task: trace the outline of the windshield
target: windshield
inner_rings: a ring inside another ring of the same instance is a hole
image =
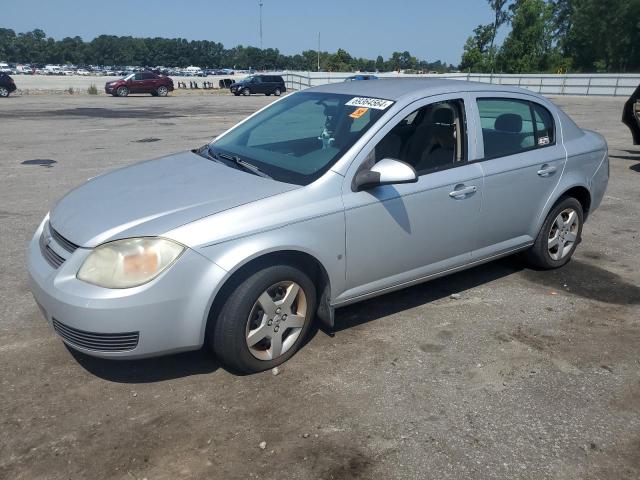
[[[238,157],[254,165],[274,179],[285,182],[306,185],[320,177],[379,119],[393,102],[381,100],[372,102],[373,108],[362,107],[358,104],[368,104],[367,98],[355,98],[351,95],[311,92],[293,94],[274,104],[208,146],[213,155],[221,153]]]

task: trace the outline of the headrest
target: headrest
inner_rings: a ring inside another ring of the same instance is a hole
[[[522,117],[516,114],[507,113],[509,114],[503,114],[498,117],[495,122],[495,130],[504,132],[513,133],[521,133],[523,125]]]
[[[440,108],[434,111],[432,120],[434,124],[439,124],[452,125],[454,122],[453,110],[449,108]]]

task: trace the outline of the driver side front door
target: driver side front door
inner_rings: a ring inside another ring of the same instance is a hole
[[[415,103],[401,112],[375,136],[350,168],[343,191],[346,227],[346,291],[335,300],[340,303],[413,282],[470,263],[476,242],[483,184],[482,168],[478,165],[467,161],[470,144],[467,140],[466,129],[465,98],[459,97],[435,97]],[[416,167],[419,178],[417,183],[379,186],[363,191],[353,191],[351,180],[363,161],[374,162],[384,158],[396,158]]]

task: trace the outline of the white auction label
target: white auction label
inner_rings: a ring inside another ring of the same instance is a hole
[[[375,98],[363,97],[355,97],[345,104],[347,106],[362,107],[375,109],[380,110],[385,110],[395,102],[393,101]]]

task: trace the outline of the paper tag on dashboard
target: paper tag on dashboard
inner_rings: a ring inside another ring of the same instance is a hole
[[[370,108],[380,110],[385,110],[396,102],[393,101],[375,98],[363,97],[355,97],[345,104],[347,106]]]
[[[361,117],[366,114],[369,110],[369,108],[363,107],[359,107],[352,113],[348,116],[354,119],[357,119]]]
[[[550,143],[550,140],[548,136],[542,136],[544,137],[540,137],[538,141],[538,145],[542,146],[551,144]]]

